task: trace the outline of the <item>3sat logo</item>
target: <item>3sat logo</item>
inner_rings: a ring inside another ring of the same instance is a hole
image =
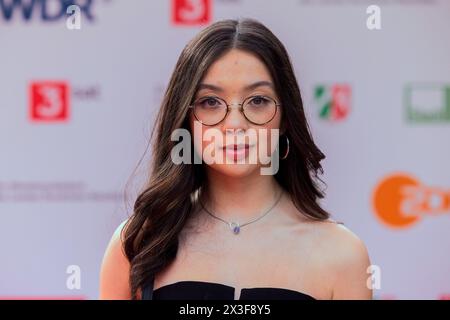
[[[31,122],[64,122],[68,121],[70,113],[69,106],[70,88],[68,83],[64,81],[35,81],[29,84],[29,113]]]
[[[211,0],[172,0],[172,20],[173,24],[178,25],[201,25],[209,23],[211,20]]]

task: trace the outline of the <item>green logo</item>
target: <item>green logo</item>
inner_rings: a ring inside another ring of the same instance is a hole
[[[404,91],[404,104],[406,112],[406,120],[409,122],[418,123],[445,122],[450,121],[450,85],[446,84],[408,84]]]

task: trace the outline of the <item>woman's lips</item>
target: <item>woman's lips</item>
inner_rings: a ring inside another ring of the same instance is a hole
[[[235,161],[239,159],[241,159],[248,156],[249,152],[249,148],[253,147],[248,144],[232,144],[230,145],[224,146],[223,149],[228,157],[234,159]]]

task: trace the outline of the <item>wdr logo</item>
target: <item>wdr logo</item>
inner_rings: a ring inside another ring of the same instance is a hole
[[[0,8],[1,16],[6,22],[20,17],[27,22],[37,18],[45,22],[53,22],[58,21],[67,17],[67,10],[70,6],[75,5],[79,8],[82,15],[89,21],[93,21],[94,17],[92,14],[92,10],[93,0],[85,0],[83,1],[73,0],[0,0]]]

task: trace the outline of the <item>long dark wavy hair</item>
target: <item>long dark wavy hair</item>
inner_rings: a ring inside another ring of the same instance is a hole
[[[290,140],[289,156],[280,162],[279,169],[275,176],[276,180],[288,193],[301,214],[313,220],[327,220],[330,215],[317,202],[318,198],[324,198],[324,192],[318,188],[318,181],[322,182],[317,173],[324,174],[320,161],[326,157],[314,143],[305,117],[301,95],[288,53],[278,38],[263,24],[253,19],[236,19],[221,20],[210,25],[197,34],[184,48],[177,62],[164,96],[151,136],[153,152],[149,177],[134,204],[134,211],[123,229],[124,248],[126,255],[130,262],[130,286],[132,299],[137,299],[138,293],[154,275],[163,269],[175,258],[178,248],[178,236],[195,206],[191,196],[206,185],[205,164],[175,164],[170,157],[172,148],[177,142],[171,140],[171,134],[175,129],[184,128],[190,131],[188,119],[190,105],[196,94],[197,87],[210,65],[232,48],[240,49],[255,54],[266,66],[270,72],[283,110],[281,122],[283,130]]]

